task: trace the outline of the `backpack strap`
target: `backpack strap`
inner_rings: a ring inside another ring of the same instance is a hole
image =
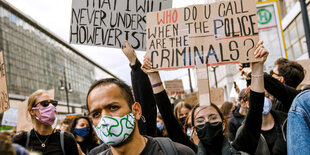
[[[62,151],[64,155],[66,155],[64,147],[64,133],[62,130],[60,133],[60,142]]]
[[[28,149],[30,139],[31,131],[28,131],[27,134],[27,136],[25,148]]]
[[[161,148],[165,155],[178,155],[178,153],[175,147],[175,146],[172,141],[168,138],[161,137],[158,137],[154,138],[159,144]]]

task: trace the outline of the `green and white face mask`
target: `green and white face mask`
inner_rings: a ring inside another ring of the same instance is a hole
[[[126,140],[131,134],[134,128],[135,122],[135,118],[132,112],[128,114],[120,117],[116,117],[104,116],[102,117],[99,123],[96,127],[94,125],[94,130],[96,131],[97,135],[105,144],[110,145],[116,145]]]

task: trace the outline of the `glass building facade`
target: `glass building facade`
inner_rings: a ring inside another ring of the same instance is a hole
[[[79,104],[84,104],[86,100],[86,94],[90,85],[95,79],[97,73],[109,77],[116,77],[83,55],[78,51],[29,18],[24,15],[5,1],[0,0],[0,50],[4,51],[8,89],[10,97],[28,96],[38,89],[55,89],[55,99],[66,103],[66,96],[65,91],[60,90],[61,81],[64,81],[64,74],[66,74],[67,82],[69,82],[73,91],[69,95],[69,99],[70,103]]]

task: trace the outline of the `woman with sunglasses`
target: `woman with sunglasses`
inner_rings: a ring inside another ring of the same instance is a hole
[[[75,155],[79,154],[76,142],[72,134],[65,132],[61,133],[60,131],[53,128],[52,126],[56,118],[56,107],[58,102],[52,99],[48,94],[46,90],[38,90],[28,97],[28,103],[27,110],[31,116],[33,127],[32,131],[27,132],[23,132],[20,134],[13,137],[13,142],[19,144],[23,146],[28,150],[42,153],[44,155],[50,155],[54,154],[61,155],[61,154],[68,155]]]
[[[71,125],[70,132],[74,135],[76,140],[84,154],[88,155],[91,150],[95,147],[99,145],[99,141],[92,127],[93,126],[89,118],[85,116],[79,116],[74,119]]]
[[[262,114],[264,102],[264,93],[263,64],[269,52],[264,49],[263,43],[261,40],[256,46],[254,54],[256,58],[260,58],[262,62],[253,63],[251,64],[252,70],[252,74],[250,98],[250,108],[246,118],[244,127],[238,130],[238,135],[234,141],[230,144],[225,136],[226,122],[221,112],[217,106],[213,104],[209,106],[197,106],[192,111],[191,120],[194,132],[196,132],[200,141],[197,148],[193,147],[193,143],[189,142],[180,131],[181,127],[177,125],[176,120],[172,118],[171,114],[169,112],[171,108],[169,99],[161,83],[162,83],[158,72],[149,73],[152,68],[152,64],[150,58],[146,55],[144,59],[144,63],[141,69],[148,73],[153,89],[155,99],[159,110],[163,117],[164,122],[167,128],[169,137],[174,141],[180,141],[182,137],[181,143],[190,147],[198,153],[196,154],[222,154],[226,155],[233,154],[240,154],[243,152],[250,154],[254,154],[256,150],[261,131],[262,119]]]

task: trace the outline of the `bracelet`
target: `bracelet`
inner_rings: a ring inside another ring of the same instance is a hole
[[[157,87],[162,85],[162,82],[160,82],[155,84],[154,85],[153,83],[152,88]]]
[[[263,76],[264,76],[264,74],[254,75],[252,73],[251,77],[257,78]]]

